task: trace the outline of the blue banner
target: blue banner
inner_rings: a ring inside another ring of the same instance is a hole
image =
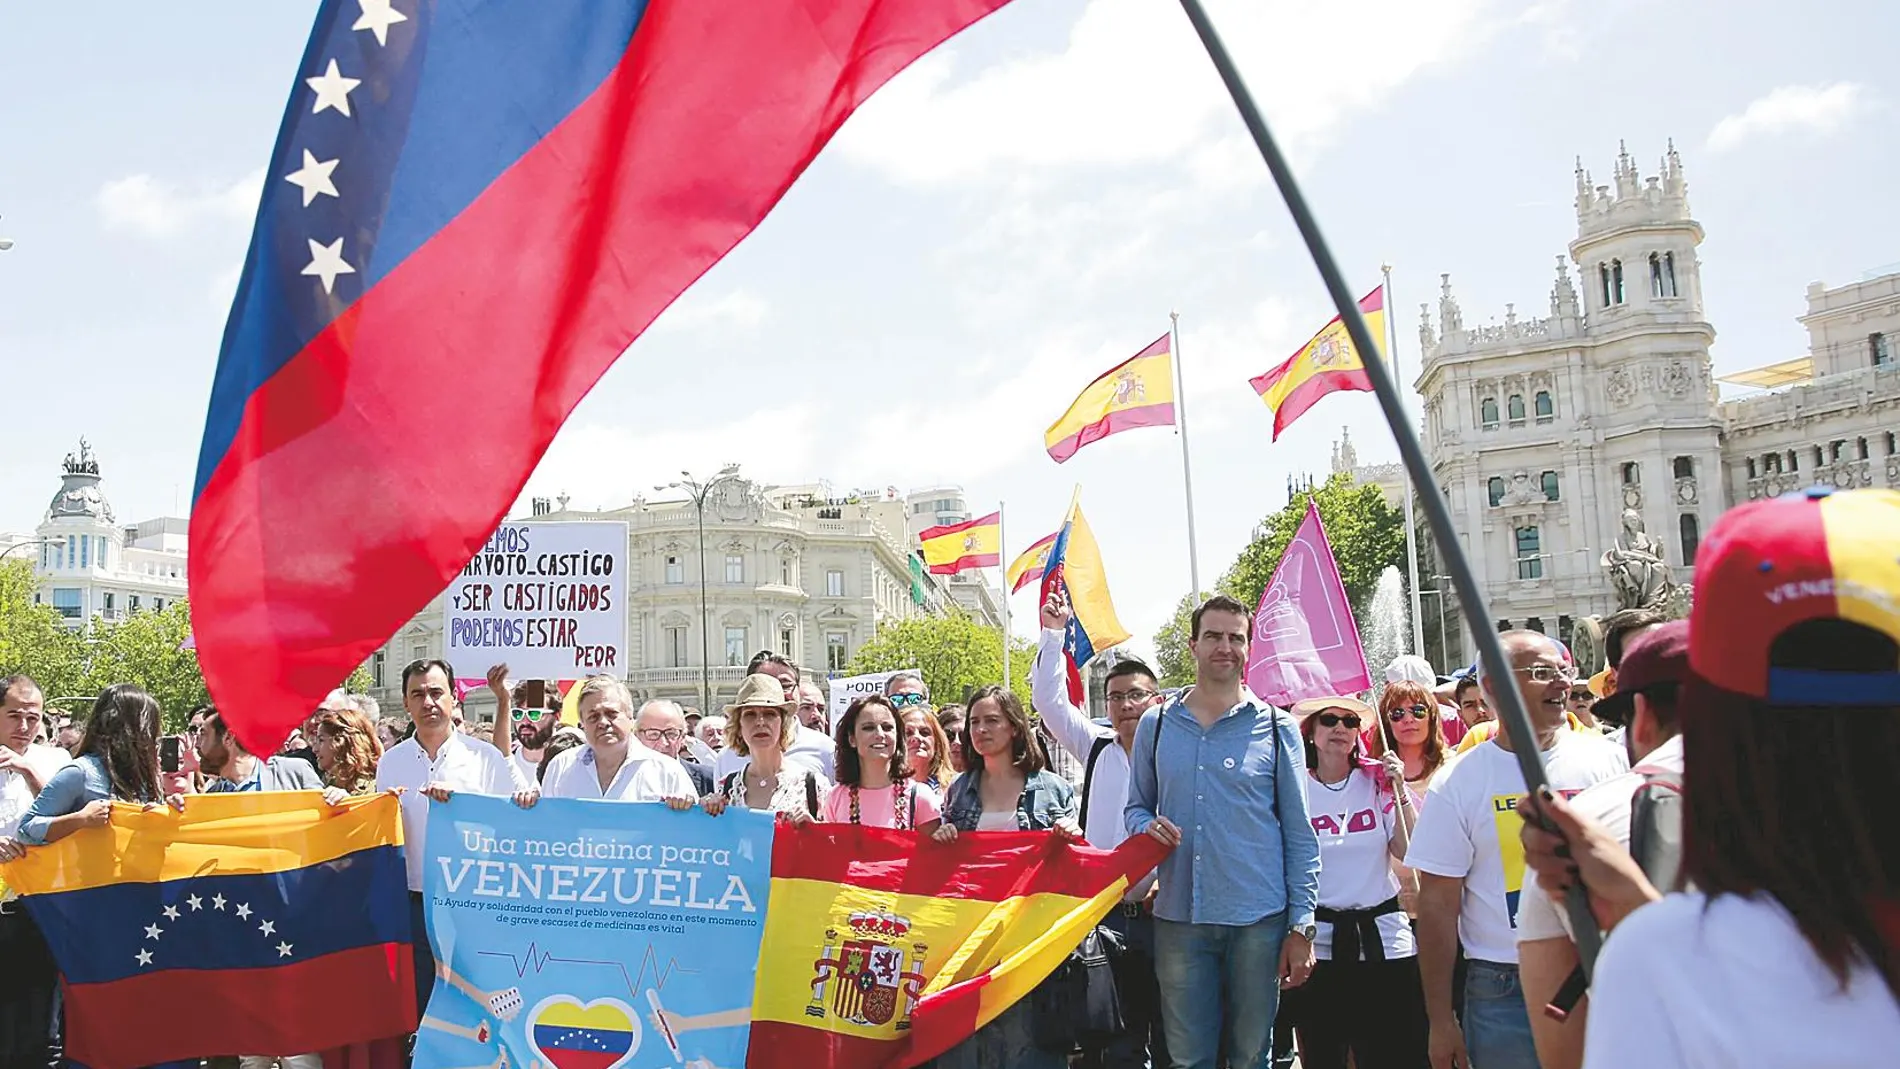
[[[525,811],[506,799],[460,794],[429,809],[425,886],[428,932],[439,963],[435,987],[417,1039],[416,1069],[743,1069],[770,880],[773,826],[771,815],[734,809],[714,819],[697,810],[675,812],[660,804],[547,799]]]

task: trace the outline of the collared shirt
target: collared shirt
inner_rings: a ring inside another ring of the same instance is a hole
[[[45,785],[21,820],[17,837],[23,844],[44,845],[53,819],[77,812],[93,801],[113,799],[110,779],[103,759],[96,754],[86,754],[60,769]],[[126,801],[151,802],[157,798],[126,799]]]
[[[836,746],[831,737],[822,732],[807,727],[801,723],[798,727],[792,746],[785,751],[786,760],[800,762],[822,773],[828,782],[835,776],[835,760]],[[749,762],[749,758],[737,753],[735,748],[728,748],[720,750],[715,765],[715,776],[721,783],[732,773],[744,769]]]
[[[283,755],[266,758],[254,758],[252,773],[245,779],[237,782],[216,776],[202,793],[228,793],[258,791],[323,790],[323,784],[313,767],[307,762],[295,756]]]
[[[562,752],[549,763],[542,784],[544,797],[598,799],[632,802],[651,802],[674,798],[697,798],[697,792],[691,778],[678,761],[664,756],[634,740],[630,740],[626,756],[605,791],[600,787],[597,755],[591,746],[581,746]]]
[[[1135,737],[1125,824],[1130,834],[1142,834],[1160,813],[1181,829],[1182,841],[1160,865],[1155,916],[1176,923],[1248,925],[1285,910],[1291,927],[1313,923],[1318,894],[1319,848],[1305,796],[1304,748],[1292,717],[1267,704],[1243,687],[1239,703],[1205,729],[1185,704],[1189,691],[1144,715]]]
[[[419,792],[427,786],[440,784],[453,790],[495,796],[507,796],[533,789],[533,783],[522,781],[512,763],[490,744],[472,742],[457,731],[451,731],[433,761],[418,740],[412,737],[387,750],[378,766],[376,788],[379,792],[398,787],[403,788],[400,805],[404,833],[408,886],[411,891],[422,891],[426,851],[425,838],[429,801]]]
[[[1064,649],[1065,634],[1062,630],[1043,629],[1031,675],[1033,704],[1047,732],[1085,768],[1087,809],[1079,815],[1089,844],[1110,851],[1129,837],[1124,818],[1129,786],[1130,756],[1120,745],[1113,729],[1095,723],[1069,700]],[[1124,898],[1129,901],[1143,901],[1156,878],[1152,872],[1132,886]],[[1103,746],[1090,767],[1090,755],[1098,745]]]
[[[36,796],[21,773],[7,770],[0,772],[0,839],[13,838],[18,832],[22,821],[32,805]],[[59,770],[73,763],[72,755],[62,748],[32,743],[20,758],[31,767],[43,789]]]
[[[1076,791],[1068,781],[1044,769],[1028,776],[1016,807],[1016,829],[1025,831],[1050,830],[1059,820],[1075,818],[1077,811]],[[974,831],[985,814],[981,797],[982,771],[979,767],[958,776],[951,784],[944,803],[943,820],[963,831]]]

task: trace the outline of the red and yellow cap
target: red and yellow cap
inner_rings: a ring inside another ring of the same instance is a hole
[[[1900,705],[1900,669],[1872,672],[1837,672],[1772,666],[1769,654],[1774,640],[1793,625],[1816,619],[1839,618],[1873,629],[1900,643],[1900,492],[1878,488],[1833,492],[1821,488],[1738,506],[1722,516],[1699,548],[1691,622],[1690,664],[1696,675],[1723,689],[1775,704],[1830,705]]]

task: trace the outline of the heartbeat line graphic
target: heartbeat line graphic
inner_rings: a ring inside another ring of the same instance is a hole
[[[651,971],[653,989],[662,993],[669,978],[676,972],[689,975],[696,974],[698,970],[688,969],[675,958],[669,956],[662,965],[653,945],[649,942],[635,975],[628,975],[625,963],[605,960],[562,958],[540,948],[532,941],[521,955],[492,951],[479,951],[478,956],[491,956],[507,960],[518,981],[531,971],[539,975],[551,963],[607,967],[620,971],[630,998],[636,997],[637,990]]]

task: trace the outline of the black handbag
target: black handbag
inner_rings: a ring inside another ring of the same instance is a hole
[[[1126,1028],[1113,965],[1126,948],[1121,935],[1100,925],[1089,932],[1074,951],[1032,992],[1033,1036],[1037,1047],[1047,1052],[1066,1055],[1077,1047],[1098,1047],[1122,1035]]]

